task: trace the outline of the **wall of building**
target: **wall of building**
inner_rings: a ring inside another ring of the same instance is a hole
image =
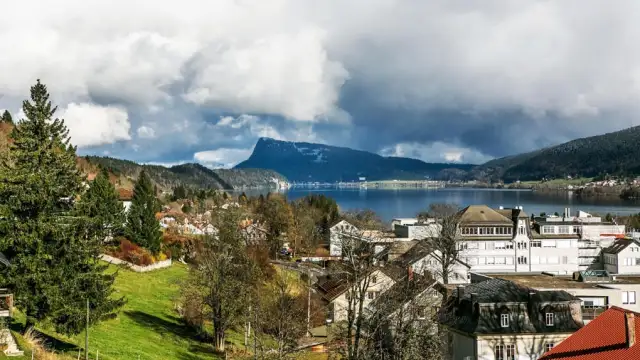
[[[516,351],[516,359],[521,360],[529,360],[536,359],[545,352],[545,344],[549,343],[557,345],[571,335],[571,333],[566,333],[562,334],[529,334],[525,335],[517,334],[503,336],[499,335],[493,336],[479,336],[476,341],[477,347],[477,360],[495,360],[495,346],[499,344],[502,345],[514,344]]]
[[[562,275],[569,274],[579,270],[578,240],[570,239],[534,239],[534,244],[540,242],[541,247],[532,246],[530,250],[531,255],[530,262],[530,271],[537,272],[549,272]]]
[[[448,335],[448,351],[451,356],[451,360],[463,360],[476,359],[476,339],[472,337],[455,332],[449,330]]]
[[[424,274],[426,271],[430,272],[435,279],[440,282],[443,283],[442,268],[439,260],[431,255],[426,256],[426,257],[415,262],[412,266],[413,271],[420,274]],[[469,268],[458,262],[456,262],[449,271],[449,284],[462,284],[469,283]]]
[[[382,272],[377,270],[370,276],[369,285],[366,292],[375,292],[377,293],[376,297],[383,293],[391,287],[395,283],[392,279]],[[333,315],[332,313],[334,323],[338,322],[347,320],[348,302],[345,292],[332,301],[333,311]],[[363,303],[364,307],[368,307],[375,298],[370,298],[367,294]]]
[[[617,258],[616,271],[611,273],[624,274],[640,274],[640,246],[634,243],[633,243],[617,254]],[[605,262],[605,266],[609,265],[609,268],[613,270],[613,266]]]

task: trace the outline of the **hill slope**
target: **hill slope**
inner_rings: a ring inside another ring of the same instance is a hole
[[[310,143],[281,141],[268,138],[261,138],[257,143],[254,150],[249,159],[237,165],[235,169],[254,168],[272,169],[284,175],[291,181],[319,181],[323,182],[348,181],[356,180],[360,177],[365,177],[369,180],[383,180],[396,179],[403,180],[433,178],[438,179],[452,175],[451,169],[468,171],[475,165],[463,164],[427,163],[415,159],[395,157],[384,157],[373,153],[345,148]]]
[[[283,176],[271,170],[255,169],[238,170],[218,169],[213,170],[199,164],[191,163],[167,167],[156,165],[143,165],[127,160],[104,157],[89,156],[85,158],[89,163],[99,165],[106,168],[115,175],[133,179],[137,178],[138,174],[144,169],[158,186],[162,188],[172,188],[178,185],[183,185],[189,187],[223,189],[236,189],[244,187],[262,187],[271,186],[273,179],[286,180]]]
[[[544,177],[553,178],[559,178],[567,176],[593,177],[604,173],[626,175],[640,175],[640,125],[628,129],[596,136],[577,139],[566,143],[523,154],[496,159],[475,168],[473,172],[476,177],[485,176],[503,179],[506,183],[518,180],[539,180]]]

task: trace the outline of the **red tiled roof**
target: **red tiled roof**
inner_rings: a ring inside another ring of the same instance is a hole
[[[609,309],[546,353],[538,360],[556,360],[560,359],[571,360],[601,360],[624,359],[640,359],[640,314],[614,306]],[[633,314],[635,318],[635,344],[629,348],[626,343],[626,321],[625,314]]]
[[[120,189],[117,189],[120,201],[128,201],[132,199],[133,195],[133,191],[128,189],[122,188],[118,188]]]

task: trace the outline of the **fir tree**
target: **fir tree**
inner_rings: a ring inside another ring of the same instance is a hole
[[[109,180],[109,173],[103,168],[90,185],[89,189],[82,195],[80,200],[76,206],[76,210],[79,215],[88,217],[91,223],[92,236],[94,236],[101,241],[112,239],[116,236],[121,235],[124,229],[125,217],[124,208],[118,198],[118,194],[115,188]]]
[[[154,194],[154,187],[144,169],[140,174],[134,187],[132,203],[127,215],[127,219],[126,236],[133,242],[148,249],[156,255],[160,250],[161,238],[160,224],[155,217],[155,213],[158,207],[158,202]]]
[[[8,110],[5,110],[0,118],[0,121],[5,123],[14,124],[12,118],[12,117]]]
[[[3,285],[10,287],[14,292],[17,307],[27,315],[27,327],[47,318],[61,331],[71,335],[83,329],[75,319],[84,312],[87,298],[93,310],[94,320],[111,316],[123,301],[110,299],[114,277],[103,274],[104,267],[98,263],[99,247],[87,234],[88,228],[86,218],[74,215],[72,202],[82,191],[82,179],[76,165],[76,149],[70,143],[67,129],[62,119],[53,118],[56,108],[52,106],[46,86],[38,82],[31,89],[31,99],[23,102],[25,117],[13,130],[11,135],[13,142],[10,147],[11,161],[0,164],[0,227],[0,249],[11,262],[11,266],[1,269]]]

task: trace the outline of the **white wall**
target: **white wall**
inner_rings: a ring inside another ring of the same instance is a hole
[[[530,271],[537,272],[549,272],[562,275],[571,274],[576,271],[580,271],[579,264],[579,251],[577,239],[533,239],[541,242],[542,247],[531,247]],[[548,246],[553,245],[553,247]]]
[[[442,267],[439,259],[431,255],[429,255],[411,265],[414,272],[421,274],[424,274],[427,270],[433,275],[434,279],[441,283],[443,282]],[[458,262],[456,262],[451,268],[449,272],[449,284],[462,284],[469,283],[468,276],[469,272],[469,268]]]
[[[545,343],[551,343],[557,345],[571,335],[571,333],[563,334],[545,334],[523,335],[518,334],[502,336],[501,335],[493,336],[479,336],[476,342],[477,348],[478,360],[495,360],[495,346],[499,344],[505,345],[510,344],[515,345],[517,355],[515,359],[522,360],[537,360],[545,351]]]
[[[634,243],[633,243],[617,254],[617,268],[615,273],[620,274],[640,274],[640,246]]]
[[[376,292],[380,295],[390,288],[395,283],[392,279],[378,269],[371,274],[368,289],[367,287],[367,292]],[[345,292],[332,301],[333,309],[333,321],[336,322],[345,321],[347,318],[348,303]],[[366,296],[363,304],[366,308],[374,299],[369,299],[369,296]],[[375,282],[373,281],[375,277]]]

